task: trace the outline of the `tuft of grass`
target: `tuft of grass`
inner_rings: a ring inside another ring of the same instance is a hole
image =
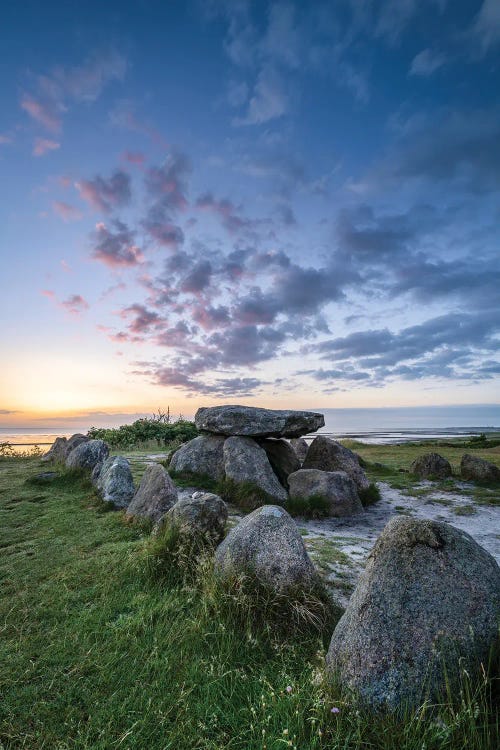
[[[372,481],[368,487],[368,488],[358,491],[358,492],[362,505],[366,507],[373,504],[377,502],[381,499],[380,491],[377,485]]]
[[[325,496],[318,494],[314,494],[307,498],[295,497],[289,497],[285,506],[286,510],[293,516],[315,519],[329,516],[330,506],[329,501]]]
[[[169,475],[176,484],[181,487],[197,487],[197,488],[212,492],[217,492],[218,482],[207,475],[190,472],[177,472],[169,469]],[[165,462],[159,462],[165,466]],[[166,467],[168,470],[168,465]]]
[[[260,488],[257,484],[250,482],[237,482],[227,477],[217,482],[215,492],[226,502],[235,505],[242,510],[246,512],[252,511],[259,507],[269,504],[276,504],[276,499],[272,497]]]
[[[301,587],[290,587],[280,593],[267,585],[254,573],[250,570],[228,578],[218,576],[211,563],[205,560],[202,578],[202,594],[211,617],[222,620],[235,631],[242,633],[251,633],[253,638],[264,638],[273,640],[303,637],[320,637],[326,646],[343,611],[333,600],[320,580],[308,590]]]

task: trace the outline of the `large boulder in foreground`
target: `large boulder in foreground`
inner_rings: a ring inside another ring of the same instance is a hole
[[[78,470],[80,469],[92,471],[96,465],[104,462],[109,457],[109,446],[102,440],[89,440],[81,443],[70,452],[66,459],[66,468]]]
[[[282,485],[286,488],[288,487],[288,476],[292,473],[300,469],[300,462],[296,453],[288,441],[281,439],[264,439],[260,444],[267,456],[273,470]]]
[[[328,515],[334,517],[347,517],[364,511],[363,507],[359,497],[357,489],[353,479],[344,472],[340,471],[331,472],[314,469],[301,469],[288,476],[290,497],[305,500],[320,496],[328,502]]]
[[[168,473],[161,464],[155,463],[146,467],[139,487],[127,510],[127,515],[148,518],[157,523],[161,521],[166,513],[178,501],[178,493],[176,487]]]
[[[451,476],[452,472],[451,465],[447,459],[436,453],[429,453],[419,456],[411,465],[410,472],[421,478],[436,478],[443,479]]]
[[[330,438],[322,436],[318,436],[312,442],[308,450],[302,466],[303,469],[317,469],[328,472],[336,472],[341,471],[345,472],[352,478],[356,485],[357,489],[362,491],[368,489],[370,483],[360,463],[358,455],[354,452],[346,448],[336,441]]]
[[[328,673],[344,687],[354,690],[363,702],[372,707],[393,710],[418,707],[427,696],[432,700],[438,700],[445,687],[444,669],[452,691],[456,691],[459,680],[459,657],[468,670],[476,670],[488,660],[489,652],[497,637],[500,611],[500,569],[495,560],[467,534],[441,522],[394,517],[386,526],[370,554],[366,568],[332,637],[327,657]]]
[[[494,464],[478,457],[473,456],[469,454],[465,454],[462,458],[460,468],[462,478],[469,480],[483,482],[500,482],[500,469]]]
[[[135,491],[129,460],[121,456],[112,456],[105,460],[102,465],[97,464],[92,475],[92,479],[97,489],[101,495],[104,501],[112,503],[117,508],[127,508],[134,495]]]
[[[231,531],[215,552],[215,573],[223,579],[230,580],[241,575],[255,576],[259,581],[278,593],[299,589],[308,590],[316,585],[318,578],[313,564],[307,553],[301,535],[294,521],[283,508],[273,505],[266,505],[257,509],[242,519]]]
[[[224,474],[224,461],[223,452],[224,438],[220,436],[208,435],[203,435],[197,437],[181,446],[173,455],[168,467],[173,471],[181,473],[188,473],[204,475],[215,481],[223,478]]]
[[[190,497],[182,498],[175,503],[166,514],[164,521],[178,528],[182,536],[202,545],[207,544],[211,546],[217,546],[224,538],[228,513],[226,505],[218,495],[207,492],[197,491]]]
[[[279,502],[287,502],[287,493],[274,473],[265,451],[253,439],[244,437],[230,437],[225,440],[223,448],[225,474],[227,479],[231,480],[238,484],[252,485],[266,493],[264,497]]]
[[[297,437],[315,431],[324,425],[324,416],[318,413],[305,411],[275,410],[235,405],[199,408],[195,416],[195,423],[199,430],[229,436],[268,437]]]

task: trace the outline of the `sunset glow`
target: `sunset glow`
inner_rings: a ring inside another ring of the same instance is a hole
[[[164,407],[191,417],[198,406],[227,402],[283,408],[356,407],[497,403],[500,383],[498,292],[500,287],[499,240],[500,151],[499,82],[500,16],[496,2],[313,3],[194,0],[182,4],[153,2],[88,4],[78,19],[63,3],[10,5],[3,20],[2,113],[0,129],[2,288],[1,315],[4,322],[0,379],[0,426],[126,420]]]

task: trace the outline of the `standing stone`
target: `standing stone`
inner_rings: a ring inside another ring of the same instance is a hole
[[[265,451],[272,468],[282,485],[286,488],[288,487],[288,475],[300,469],[300,462],[295,452],[290,443],[283,439],[266,439],[259,443]]]
[[[177,527],[182,535],[202,545],[207,543],[212,546],[217,546],[224,537],[228,513],[226,505],[218,495],[211,493],[197,491],[190,497],[181,498],[169,509],[164,519],[165,523],[171,524]]]
[[[370,484],[365,472],[360,465],[359,458],[356,453],[346,448],[339,443],[329,438],[322,436],[318,436],[312,442],[309,448],[302,466],[303,469],[317,469],[328,472],[343,471],[347,473],[354,481],[358,489],[362,491],[368,489]]]
[[[41,461],[44,462],[55,462],[60,463],[65,461],[67,453],[67,446],[68,442],[65,437],[58,437],[51,446],[47,453],[42,456]]]
[[[106,459],[102,465],[97,464],[93,471],[92,478],[104,501],[110,502],[117,508],[127,508],[134,495],[135,491],[129,460],[121,456],[113,456]]]
[[[77,447],[83,443],[89,442],[90,438],[88,436],[78,433],[76,433],[69,438],[67,443],[66,452],[66,457]]]
[[[306,590],[311,589],[317,582],[318,578],[314,566],[307,553],[301,536],[293,520],[283,508],[272,505],[266,505],[257,509],[242,519],[231,531],[215,552],[215,573],[223,579],[230,580],[240,575],[252,575],[279,594],[295,588]]]
[[[96,465],[104,462],[109,457],[109,449],[107,444],[101,440],[90,440],[81,443],[69,453],[66,459],[66,466],[70,469],[84,469],[92,471]]]
[[[252,438],[240,437],[230,437],[224,443],[223,452],[226,478],[238,483],[250,483],[266,493],[263,502],[270,498],[278,502],[286,502],[288,494],[278,480],[271,467],[265,451]]]
[[[451,465],[447,459],[436,453],[430,453],[419,456],[411,465],[410,472],[422,478],[437,478],[441,479],[446,478],[452,475]]]
[[[215,481],[224,478],[224,466],[223,447],[225,438],[221,436],[207,435],[203,435],[197,437],[181,446],[174,454],[170,462],[169,467],[172,471],[190,473],[206,476]]]
[[[195,416],[196,427],[203,431],[230,436],[271,437],[297,437],[315,431],[324,425],[324,415],[315,412],[282,410],[274,410],[234,405],[226,405],[209,408],[199,408]]]
[[[462,478],[469,480],[483,482],[500,482],[500,469],[494,464],[478,457],[466,454],[462,458],[460,468]]]
[[[363,507],[358,494],[356,486],[352,478],[342,471],[331,472],[314,469],[301,469],[288,477],[290,497],[306,500],[314,496],[322,496],[328,503],[328,515],[334,517],[347,517],[364,511]]]
[[[290,444],[296,454],[301,465],[302,465],[305,459],[309,447],[307,442],[304,438],[298,437],[300,438],[294,438],[290,440]]]
[[[447,680],[452,691],[458,691],[460,669],[459,658],[466,669],[477,671],[481,662],[486,665],[490,650],[497,638],[500,609],[500,569],[495,560],[467,534],[446,523],[395,517],[386,526],[370,554],[366,568],[332,637],[327,657],[327,670],[342,686],[355,691],[364,703],[372,707],[393,710],[418,707],[428,695],[432,701],[439,699]]]
[[[127,515],[149,518],[155,523],[161,521],[167,511],[176,503],[178,498],[177,489],[171,478],[162,465],[155,463],[147,466],[142,477],[139,489],[130,503],[127,510]]]

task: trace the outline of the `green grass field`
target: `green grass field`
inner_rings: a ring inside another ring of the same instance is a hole
[[[401,719],[378,717],[362,712],[351,698],[323,685],[322,670],[327,640],[315,632],[294,637],[277,632],[260,616],[237,621],[216,608],[218,604],[198,579],[181,586],[174,577],[151,578],[147,562],[148,538],[139,526],[127,525],[121,513],[109,512],[96,498],[87,480],[63,476],[46,486],[28,481],[45,467],[36,459],[0,459],[0,695],[0,749],[59,750],[199,750],[268,750],[322,748],[407,750],[498,747],[498,718],[490,705],[491,679],[452,697],[450,703]]]

